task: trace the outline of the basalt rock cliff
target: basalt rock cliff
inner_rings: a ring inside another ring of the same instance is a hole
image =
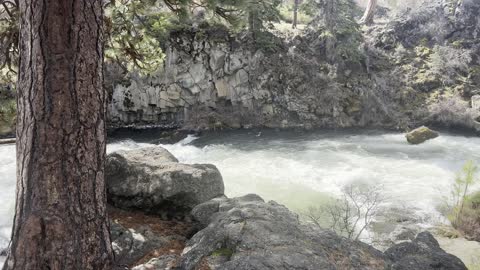
[[[480,93],[480,44],[480,2],[468,0],[461,1],[435,0],[424,4],[418,9],[389,14],[374,26],[361,28],[357,23],[344,24],[340,21],[329,22],[321,16],[298,35],[286,37],[269,33],[255,40],[249,35],[233,34],[221,27],[198,27],[172,32],[167,46],[164,67],[158,74],[145,77],[130,74],[127,81],[114,85],[108,111],[111,126],[140,125],[171,125],[192,129],[208,129],[262,127],[288,128],[345,127],[380,127],[405,129],[423,124],[434,124],[478,129],[479,112],[475,101]]]

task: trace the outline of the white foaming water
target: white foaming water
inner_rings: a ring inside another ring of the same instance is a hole
[[[383,185],[388,196],[391,200],[407,205],[411,205],[428,212],[433,212],[441,198],[449,193],[455,174],[468,159],[480,161],[480,139],[446,135],[418,146],[407,145],[403,134],[363,135],[336,135],[319,138],[311,137],[299,139],[278,139],[235,142],[231,140],[220,144],[210,144],[203,147],[178,144],[164,146],[174,154],[181,162],[192,163],[214,163],[220,170],[225,180],[227,195],[234,196],[255,192],[269,199],[277,199],[286,204],[294,204],[294,201],[282,201],[282,197],[292,192],[291,188],[321,193],[340,194],[343,186],[358,181]],[[286,196],[296,200],[302,200],[303,193],[295,196]]]
[[[8,246],[9,237],[11,232],[11,227],[15,204],[15,145],[0,145],[0,250]],[[3,266],[4,258],[0,257],[0,266]]]
[[[322,202],[326,195],[339,195],[343,186],[359,181],[383,185],[387,196],[392,204],[415,209],[420,216],[438,216],[436,208],[450,192],[455,175],[466,161],[471,159],[480,163],[480,138],[445,135],[417,146],[407,145],[403,134],[359,134],[333,133],[290,136],[284,136],[280,133],[274,136],[244,134],[223,134],[198,138],[191,136],[174,145],[162,145],[175,155],[183,163],[211,163],[217,166],[224,178],[227,196],[238,196],[250,193],[256,193],[268,200],[275,200],[288,206],[295,210],[301,210]],[[0,247],[4,247],[9,237],[14,204],[15,174],[15,147],[11,146],[0,146]],[[154,146],[147,143],[137,143],[132,140],[110,143],[107,148],[108,152]]]

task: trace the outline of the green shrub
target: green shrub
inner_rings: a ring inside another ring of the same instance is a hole
[[[447,217],[455,228],[464,234],[467,239],[480,240],[480,191],[474,193],[470,193],[470,189],[478,180],[477,176],[478,168],[473,161],[468,161],[457,175],[452,191],[452,202],[447,210]]]

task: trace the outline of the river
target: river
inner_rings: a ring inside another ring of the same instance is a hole
[[[215,133],[197,137],[190,136],[179,143],[163,146],[173,153],[183,163],[211,163],[216,165],[222,173],[225,183],[227,196],[237,196],[249,193],[256,193],[268,200],[274,200],[284,204],[298,212],[320,204],[328,197],[341,195],[342,187],[351,183],[361,182],[370,185],[382,185],[389,204],[409,208],[422,218],[420,222],[423,227],[447,222],[437,209],[449,194],[456,174],[467,160],[473,160],[480,164],[480,138],[443,134],[438,138],[416,146],[407,144],[403,134],[380,131],[329,131],[305,133],[293,132],[282,132],[251,130],[253,131]],[[0,248],[5,247],[9,237],[14,206],[15,174],[15,146],[3,144],[0,148]],[[107,152],[143,147],[156,146],[138,135],[129,139],[115,140],[108,143]]]

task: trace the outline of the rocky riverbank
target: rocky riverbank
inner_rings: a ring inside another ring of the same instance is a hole
[[[257,195],[249,195],[237,198],[227,198],[219,192],[208,192],[216,187],[223,188],[223,182],[216,177],[212,177],[208,172],[193,170],[196,166],[182,167],[169,152],[159,147],[112,154],[108,157],[107,176],[110,203],[127,210],[111,209],[113,243],[120,269],[132,268],[137,269],[256,269],[467,269],[460,260],[442,250],[431,234],[425,232],[419,234],[410,241],[395,245],[383,252],[363,243],[346,239],[330,231],[320,229],[301,222],[298,216],[283,206],[273,201],[266,202]],[[172,186],[177,183],[193,187],[196,192],[205,194],[192,201],[189,189],[171,196]],[[118,195],[118,181],[131,184],[123,185],[122,196],[135,204],[120,202],[115,199]],[[117,170],[128,170],[127,177],[120,179]],[[168,211],[178,211],[171,205],[181,206],[182,215]],[[170,171],[171,166],[178,168],[175,172]],[[118,159],[124,159],[119,167]]]

